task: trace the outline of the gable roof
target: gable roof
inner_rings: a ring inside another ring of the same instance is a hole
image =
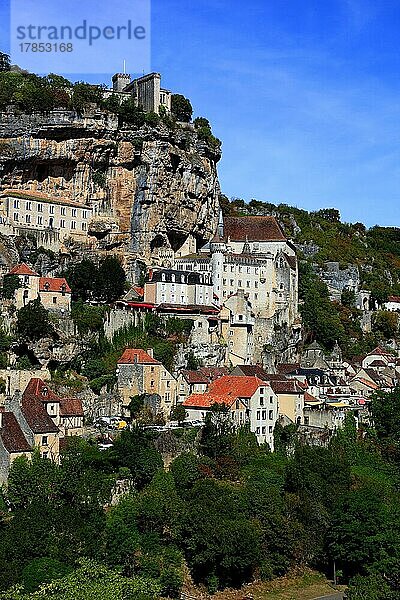
[[[28,384],[22,396],[21,405],[21,411],[29,427],[35,434],[44,433],[58,433],[58,428],[48,414],[45,407],[45,403],[50,402],[59,402],[59,398],[50,390],[46,391],[47,387],[41,379],[36,378],[32,378]]]
[[[71,293],[71,289],[67,282],[65,278],[60,278],[40,277],[39,282],[39,291],[44,292],[62,292],[63,285],[65,288],[65,293]]]
[[[60,415],[65,417],[70,416],[84,416],[83,406],[81,400],[76,398],[64,398],[60,400]]]
[[[141,349],[133,349],[129,348],[124,351],[117,364],[161,364],[161,363],[149,355],[145,350]]]
[[[255,376],[263,380],[263,381],[267,381],[268,376],[266,372],[261,366],[257,365],[238,365],[235,369],[236,371],[236,369],[240,370],[244,377],[245,376]]]
[[[27,398],[33,397],[45,403],[52,402],[60,402],[60,398],[54,393],[42,379],[38,378],[31,378],[29,382],[24,391],[23,396]]]
[[[31,452],[32,448],[26,439],[18,422],[15,416],[12,412],[2,412],[2,426],[0,429],[0,438],[6,450],[10,453]]]
[[[384,350],[380,347],[378,347],[373,350],[374,351],[369,352],[367,356],[377,355],[382,356],[387,356],[391,357],[392,355],[388,352]]]
[[[249,242],[256,241],[286,241],[287,239],[283,233],[276,219],[271,216],[247,216],[245,217],[224,217],[224,221],[223,225],[224,231],[224,237],[234,241],[244,241],[248,240]]]
[[[295,379],[287,379],[285,380],[271,380],[271,387],[276,394],[282,393],[289,394],[303,394],[304,390],[299,384],[299,382]]]
[[[204,374],[197,370],[181,370],[181,373],[185,380],[190,384],[208,384],[209,380]]]
[[[220,377],[226,375],[228,375],[229,371],[226,367],[201,367],[199,370],[202,374],[206,376],[209,382],[211,382]]]
[[[25,263],[20,263],[12,268],[9,272],[8,275],[19,275],[36,276],[40,276],[35,272]]]
[[[211,383],[208,392],[204,394],[192,394],[183,402],[183,406],[208,408],[215,404],[224,404],[230,407],[238,398],[251,398],[260,386],[266,386],[266,383],[257,377],[235,376],[222,376]]]

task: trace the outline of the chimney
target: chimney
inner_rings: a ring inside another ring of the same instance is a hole
[[[150,349],[147,349],[147,354],[152,358],[154,358],[154,353],[152,348],[148,348]]]

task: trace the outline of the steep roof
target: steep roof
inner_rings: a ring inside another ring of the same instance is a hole
[[[65,293],[71,293],[71,289],[67,282],[65,278],[60,278],[40,277],[39,282],[39,291],[44,292],[62,292],[64,285],[65,287]]]
[[[268,376],[266,372],[261,366],[257,365],[239,365],[235,368],[240,370],[242,372],[243,376],[255,376],[263,380],[263,381],[267,381]]]
[[[275,218],[271,216],[248,216],[244,217],[224,217],[224,238],[229,238],[233,241],[244,241],[248,240],[249,242],[256,241],[286,241],[286,238]]]
[[[12,268],[9,272],[8,275],[21,275],[34,276],[38,276],[38,274],[31,269],[26,263],[20,263]]]
[[[83,406],[81,400],[76,398],[64,398],[60,400],[60,416],[84,416]]]
[[[145,350],[141,349],[132,349],[128,348],[130,349],[126,349],[118,361],[118,364],[161,364],[161,363],[149,355]]]
[[[304,393],[304,389],[300,386],[299,387],[299,382],[295,379],[289,379],[285,380],[271,380],[271,386],[273,390],[276,394],[280,393],[293,394],[300,394]]]
[[[33,397],[41,401],[46,403],[51,402],[60,402],[60,398],[54,393],[42,379],[38,378],[31,378],[23,393],[23,397],[28,398]]]
[[[182,375],[189,384],[208,384],[209,380],[204,374],[199,371],[193,370],[183,370],[181,371]]]
[[[375,355],[386,356],[392,356],[390,353],[384,350],[380,347],[378,347],[373,350],[374,351],[369,352],[367,356]]]
[[[52,391],[48,389],[44,382],[40,379],[36,378],[32,378],[28,384],[22,396],[21,405],[21,409],[27,423],[32,431],[37,434],[44,433],[57,433],[59,430],[51,418],[48,414],[44,404],[48,402],[59,402],[59,398]]]
[[[211,382],[220,377],[226,375],[228,375],[229,371],[226,367],[201,367],[199,370],[202,374],[206,376],[209,382]]]
[[[0,429],[0,437],[5,448],[10,453],[29,452],[33,450],[25,437],[19,424],[15,416],[12,412],[2,412],[2,426]]]

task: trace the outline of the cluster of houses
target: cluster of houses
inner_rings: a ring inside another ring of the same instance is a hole
[[[7,480],[10,467],[14,459],[20,456],[30,457],[35,449],[39,451],[41,456],[59,462],[60,452],[64,447],[69,436],[79,436],[83,434],[84,418],[84,412],[81,400],[74,398],[62,398],[52,391],[48,384],[38,377],[32,377],[22,392],[16,389],[12,394],[5,396],[3,404],[0,399],[0,484]]]
[[[351,363],[343,360],[338,345],[329,356],[318,343],[313,343],[306,350],[300,363],[279,363],[274,373],[269,373],[261,366],[244,364],[236,366],[229,371],[226,367],[204,367],[197,370],[184,369],[173,375],[154,357],[151,349],[147,350],[130,349],[125,351],[118,362],[117,374],[118,388],[123,400],[123,406],[127,407],[132,396],[144,394],[152,410],[168,419],[172,408],[179,404],[185,408],[187,420],[203,421],[214,405],[224,405],[229,409],[233,422],[238,426],[248,424],[260,444],[267,443],[273,450],[273,431],[278,420],[283,424],[296,424],[316,439],[343,426],[346,414],[350,412],[358,423],[368,423],[368,405],[374,392],[391,390],[400,382],[400,359],[379,347],[363,357],[356,357]]]

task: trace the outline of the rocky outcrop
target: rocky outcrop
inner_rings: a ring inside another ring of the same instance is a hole
[[[115,116],[105,112],[93,112],[80,116],[71,111],[57,110],[47,114],[19,115],[10,111],[0,115],[0,178],[2,190],[9,188],[38,191],[56,197],[71,199],[82,204],[91,203],[95,209],[96,217],[90,227],[90,251],[116,249],[127,259],[143,258],[150,264],[161,248],[166,251],[179,248],[189,235],[202,242],[214,233],[218,216],[220,192],[216,167],[220,157],[219,150],[199,139],[195,129],[176,126],[172,129],[161,123],[156,127],[120,127]]]

